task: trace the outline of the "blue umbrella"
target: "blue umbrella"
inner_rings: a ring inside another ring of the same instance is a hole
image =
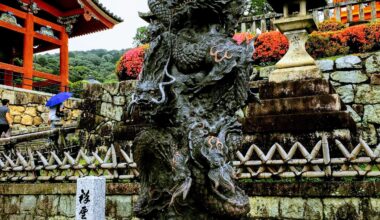
[[[72,97],[72,93],[68,92],[62,92],[52,97],[47,101],[46,106],[49,107],[55,106],[60,104],[63,103],[63,102],[71,97]]]

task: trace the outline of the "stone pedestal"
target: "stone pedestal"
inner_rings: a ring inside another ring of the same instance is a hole
[[[333,139],[338,138],[349,145],[351,141],[351,132],[355,132],[356,126],[353,120],[338,96],[329,84],[328,80],[322,79],[308,79],[304,80],[287,81],[279,83],[269,82],[259,86],[260,99],[262,100],[262,104],[253,103],[249,104],[245,112],[246,118],[243,124],[243,129],[246,134],[250,135],[255,144],[267,146],[277,142],[281,144],[288,145],[294,144],[295,141],[299,141],[306,145],[313,147],[317,141],[321,140],[321,134],[325,134]]]
[[[308,39],[308,34],[315,26],[314,20],[310,15],[296,17],[284,18],[275,21],[276,27],[288,38],[289,42],[289,50],[285,55],[275,66],[276,70],[270,74],[269,81],[278,83],[288,81],[300,80],[309,79],[315,79],[322,78],[322,74],[317,66],[315,61],[307,52],[305,46],[306,42]]]

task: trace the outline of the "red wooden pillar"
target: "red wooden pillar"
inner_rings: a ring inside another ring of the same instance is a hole
[[[69,59],[68,40],[68,35],[64,29],[61,33],[61,44],[62,42],[60,49],[60,72],[61,82],[61,86],[60,90],[63,91],[61,92],[68,91],[69,75]]]
[[[33,89],[33,47],[34,41],[33,43],[34,31],[34,18],[33,14],[29,13],[28,13],[25,20],[25,27],[26,31],[24,37],[23,61],[24,72],[23,77],[23,81],[22,88],[27,89]]]
[[[11,86],[12,86],[13,82],[13,72],[11,71],[4,71],[5,75],[4,73],[4,85]]]

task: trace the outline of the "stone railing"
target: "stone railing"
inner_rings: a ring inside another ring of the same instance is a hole
[[[337,21],[341,21],[345,23],[358,22],[372,21],[376,21],[379,8],[380,0],[364,0],[360,1],[356,0],[348,0],[350,1],[345,1],[337,3],[333,3],[321,8],[313,9],[313,15],[314,19],[317,23],[320,22],[331,19],[335,19]]]
[[[247,16],[243,17],[240,21],[240,32],[246,32],[248,31],[252,33],[257,34],[257,30],[260,30],[261,33],[268,31],[271,31],[276,29],[273,23],[275,19],[279,18],[283,15],[281,14],[273,13],[269,13],[265,15],[251,16]]]
[[[331,147],[328,142],[325,136],[312,148],[308,148],[297,142],[287,151],[283,147],[278,144],[274,144],[266,153],[256,145],[251,145],[244,155],[241,151],[237,151],[237,160],[232,163],[237,169],[237,175],[239,179],[261,179],[284,178],[301,178],[360,177],[380,177],[380,171],[376,168],[380,166],[380,145],[374,150],[369,147],[363,140],[352,150],[336,140],[335,146]],[[47,155],[44,155],[38,151],[34,152],[30,150],[24,155],[19,152],[7,155],[3,153],[0,159],[0,182],[60,181],[74,181],[83,176],[103,176],[107,179],[112,180],[128,180],[135,179],[140,174],[137,170],[137,166],[133,159],[132,150],[117,149],[112,146],[102,153],[98,151],[91,153],[86,153],[82,150],[73,156],[66,152],[59,156],[56,152],[51,152]]]

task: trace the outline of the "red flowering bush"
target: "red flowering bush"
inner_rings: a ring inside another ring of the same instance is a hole
[[[345,25],[341,22],[339,22],[335,20],[327,20],[322,22],[318,25],[318,27],[319,31],[324,32],[332,31],[336,31],[341,30],[345,28]]]
[[[259,35],[255,42],[255,51],[253,57],[255,61],[255,62],[263,64],[268,63],[276,62],[280,60],[286,53],[289,47],[289,44],[287,39],[284,35],[277,31],[273,31],[271,32],[264,33],[260,35]]]
[[[329,32],[314,32],[310,34],[308,42],[306,44],[306,49],[311,56],[315,58],[327,57],[346,54],[349,52],[349,48],[346,43],[347,42],[343,39],[340,31],[333,31]]]
[[[142,69],[144,60],[145,52],[148,48],[147,44],[137,47],[127,51],[119,60],[116,65],[116,69],[115,71],[117,76],[120,81],[125,80],[138,78],[139,75]]]
[[[380,22],[376,22],[378,23],[374,23],[367,25],[367,26],[365,30],[365,34],[367,39],[370,41],[373,46],[372,50],[380,50]]]
[[[241,45],[243,43],[247,43],[247,44],[251,42],[254,39],[255,35],[251,33],[247,32],[240,32],[242,33],[237,33],[233,36],[233,40],[235,40],[238,45]]]
[[[380,23],[375,23],[368,25],[360,25],[349,27],[339,31],[321,32],[320,31],[311,33],[309,40],[306,45],[307,50],[314,58],[349,54],[350,53],[359,53],[371,51],[375,50],[380,49]]]

